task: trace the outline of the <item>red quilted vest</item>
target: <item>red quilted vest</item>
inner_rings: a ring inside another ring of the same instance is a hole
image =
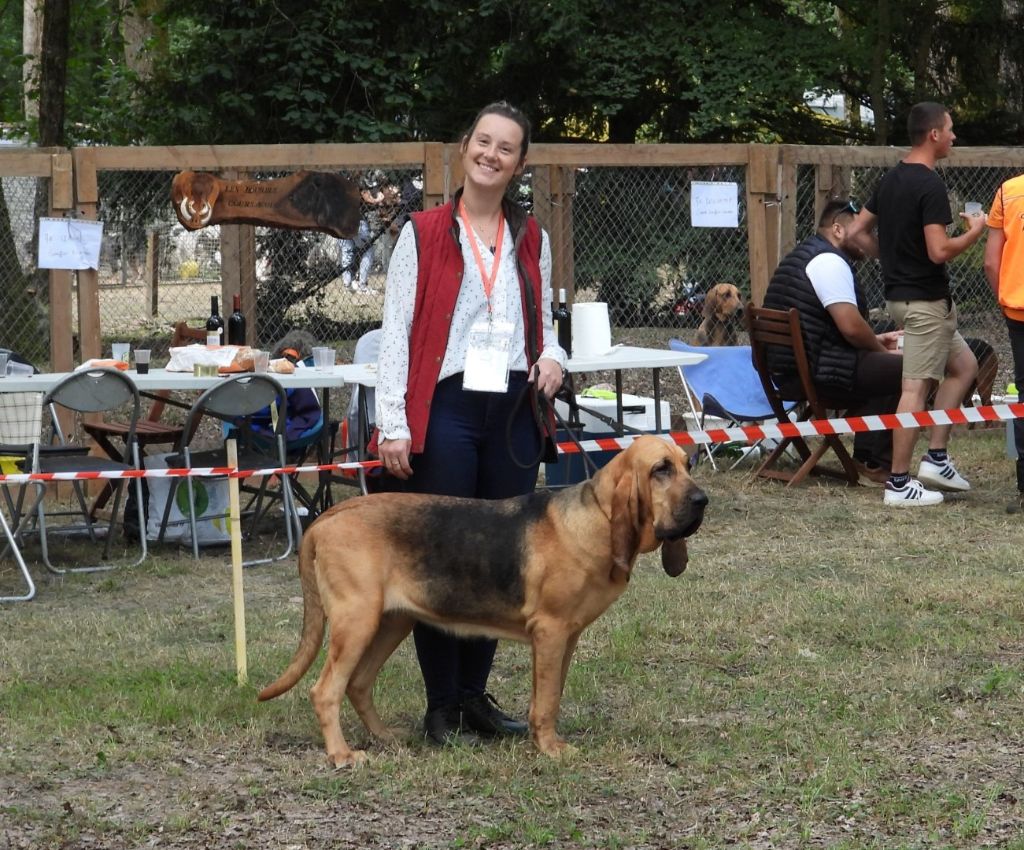
[[[459,232],[454,199],[443,205],[411,215],[416,238],[418,267],[417,292],[409,343],[409,367],[406,395],[406,415],[412,441],[411,453],[423,453],[429,418],[430,406],[446,350],[452,317],[463,278],[464,266],[458,236]],[[512,234],[521,288],[530,285],[536,310],[535,322],[539,349],[543,348],[543,310],[551,305],[542,304],[540,264],[541,232],[535,218],[528,217],[522,231]],[[532,366],[540,352],[532,353],[527,339],[526,354],[528,365]],[[376,431],[369,447],[375,453],[379,435]],[[529,327],[525,297],[523,303],[525,327]]]

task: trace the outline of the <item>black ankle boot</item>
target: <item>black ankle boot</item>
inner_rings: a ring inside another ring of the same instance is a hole
[[[483,735],[491,737],[525,737],[529,731],[528,724],[504,714],[492,696],[488,692],[464,698],[462,705],[462,720],[465,727]]]
[[[466,745],[479,744],[479,738],[463,729],[461,711],[459,705],[449,705],[428,711],[424,718],[424,737],[430,743],[440,746],[461,744]]]

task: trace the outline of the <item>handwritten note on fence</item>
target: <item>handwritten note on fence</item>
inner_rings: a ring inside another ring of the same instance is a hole
[[[98,268],[103,228],[103,222],[60,218],[40,218],[38,268],[82,270]]]
[[[691,227],[738,227],[738,185],[734,182],[714,182],[692,181],[691,186]]]

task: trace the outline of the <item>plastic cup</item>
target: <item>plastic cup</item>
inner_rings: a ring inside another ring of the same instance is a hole
[[[126,363],[129,361],[130,351],[131,350],[130,343],[124,342],[112,343],[112,353],[113,359],[122,361]]]
[[[269,352],[261,350],[253,350],[254,373],[267,373],[269,366]]]
[[[9,359],[9,353],[0,353],[0,379],[5,378],[7,374],[8,365]]]
[[[966,215],[973,216],[982,215],[982,206],[980,202],[968,201],[964,205],[964,211]]]
[[[329,347],[313,347],[314,366],[317,371],[322,371],[333,370],[336,360],[336,353],[334,349]]]
[[[136,370],[137,374],[148,374],[150,361],[150,350],[142,349],[134,351]]]

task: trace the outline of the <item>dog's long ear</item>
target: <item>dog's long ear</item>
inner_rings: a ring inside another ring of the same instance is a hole
[[[628,579],[631,572],[632,564],[640,542],[639,505],[636,477],[633,469],[627,467],[620,476],[613,493],[611,522],[613,577],[616,570],[622,571]]]
[[[702,314],[704,319],[710,319],[716,316],[719,298],[720,297],[716,286],[711,287],[706,294],[703,304]]]

